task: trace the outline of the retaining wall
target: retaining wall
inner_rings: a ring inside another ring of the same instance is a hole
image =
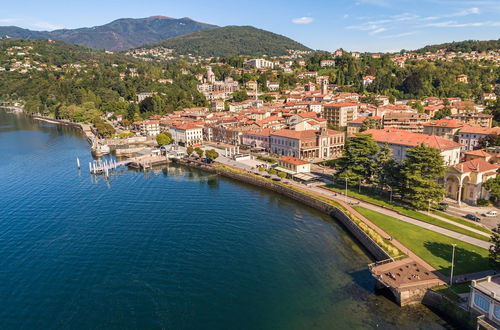
[[[268,189],[293,199],[320,211],[329,215],[340,221],[345,228],[351,233],[376,260],[385,260],[391,258],[388,254],[350,219],[350,217],[341,210],[330,204],[295,190],[273,182],[252,177],[252,176],[241,174],[214,167],[208,165],[193,161],[180,160],[179,163],[204,170],[253,185]]]

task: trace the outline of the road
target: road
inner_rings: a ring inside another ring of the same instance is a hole
[[[308,189],[321,194],[326,195],[333,199],[345,201],[348,203],[359,203],[358,205],[377,212],[420,227],[430,230],[461,241],[466,242],[479,247],[487,249],[490,247],[491,243],[450,230],[440,227],[406,216],[400,214],[394,211],[387,209],[349,197],[345,198],[345,196],[317,187],[309,187]],[[452,223],[456,225],[453,221]],[[467,226],[466,228],[470,230]]]

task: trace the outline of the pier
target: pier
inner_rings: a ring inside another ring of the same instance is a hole
[[[91,174],[98,175],[102,175],[109,176],[110,173],[117,169],[121,167],[129,167],[141,169],[149,169],[157,165],[161,165],[169,163],[169,158],[165,156],[161,155],[146,155],[148,156],[143,156],[131,158],[121,161],[94,160],[93,162],[89,162],[89,170]]]

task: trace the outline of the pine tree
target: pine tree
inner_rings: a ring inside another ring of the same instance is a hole
[[[490,239],[493,244],[490,246],[489,251],[489,259],[490,263],[494,268],[496,270],[500,269],[500,224],[494,229]]]
[[[444,194],[444,190],[443,185],[438,183],[437,179],[443,176],[446,171],[442,157],[437,149],[422,144],[418,146],[408,149],[406,159],[403,165],[402,173],[405,187],[401,189],[406,200],[417,209],[426,209],[430,202],[439,202],[442,198]]]
[[[361,181],[362,182],[371,182],[376,166],[375,155],[377,155],[379,151],[378,145],[369,134],[357,134],[355,138],[347,139],[343,153],[343,157],[339,159],[337,166],[337,172],[335,175],[335,179],[340,182],[345,182],[346,178],[349,185],[354,185]]]

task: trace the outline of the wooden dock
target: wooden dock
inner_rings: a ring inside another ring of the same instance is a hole
[[[148,156],[143,156],[131,158],[121,161],[117,162],[112,160],[111,161],[103,160],[94,160],[93,162],[89,162],[89,170],[91,174],[98,175],[102,175],[109,176],[110,173],[118,168],[126,166],[141,169],[148,169],[153,167],[153,166],[166,164],[169,163],[169,159],[165,156],[147,155]]]

